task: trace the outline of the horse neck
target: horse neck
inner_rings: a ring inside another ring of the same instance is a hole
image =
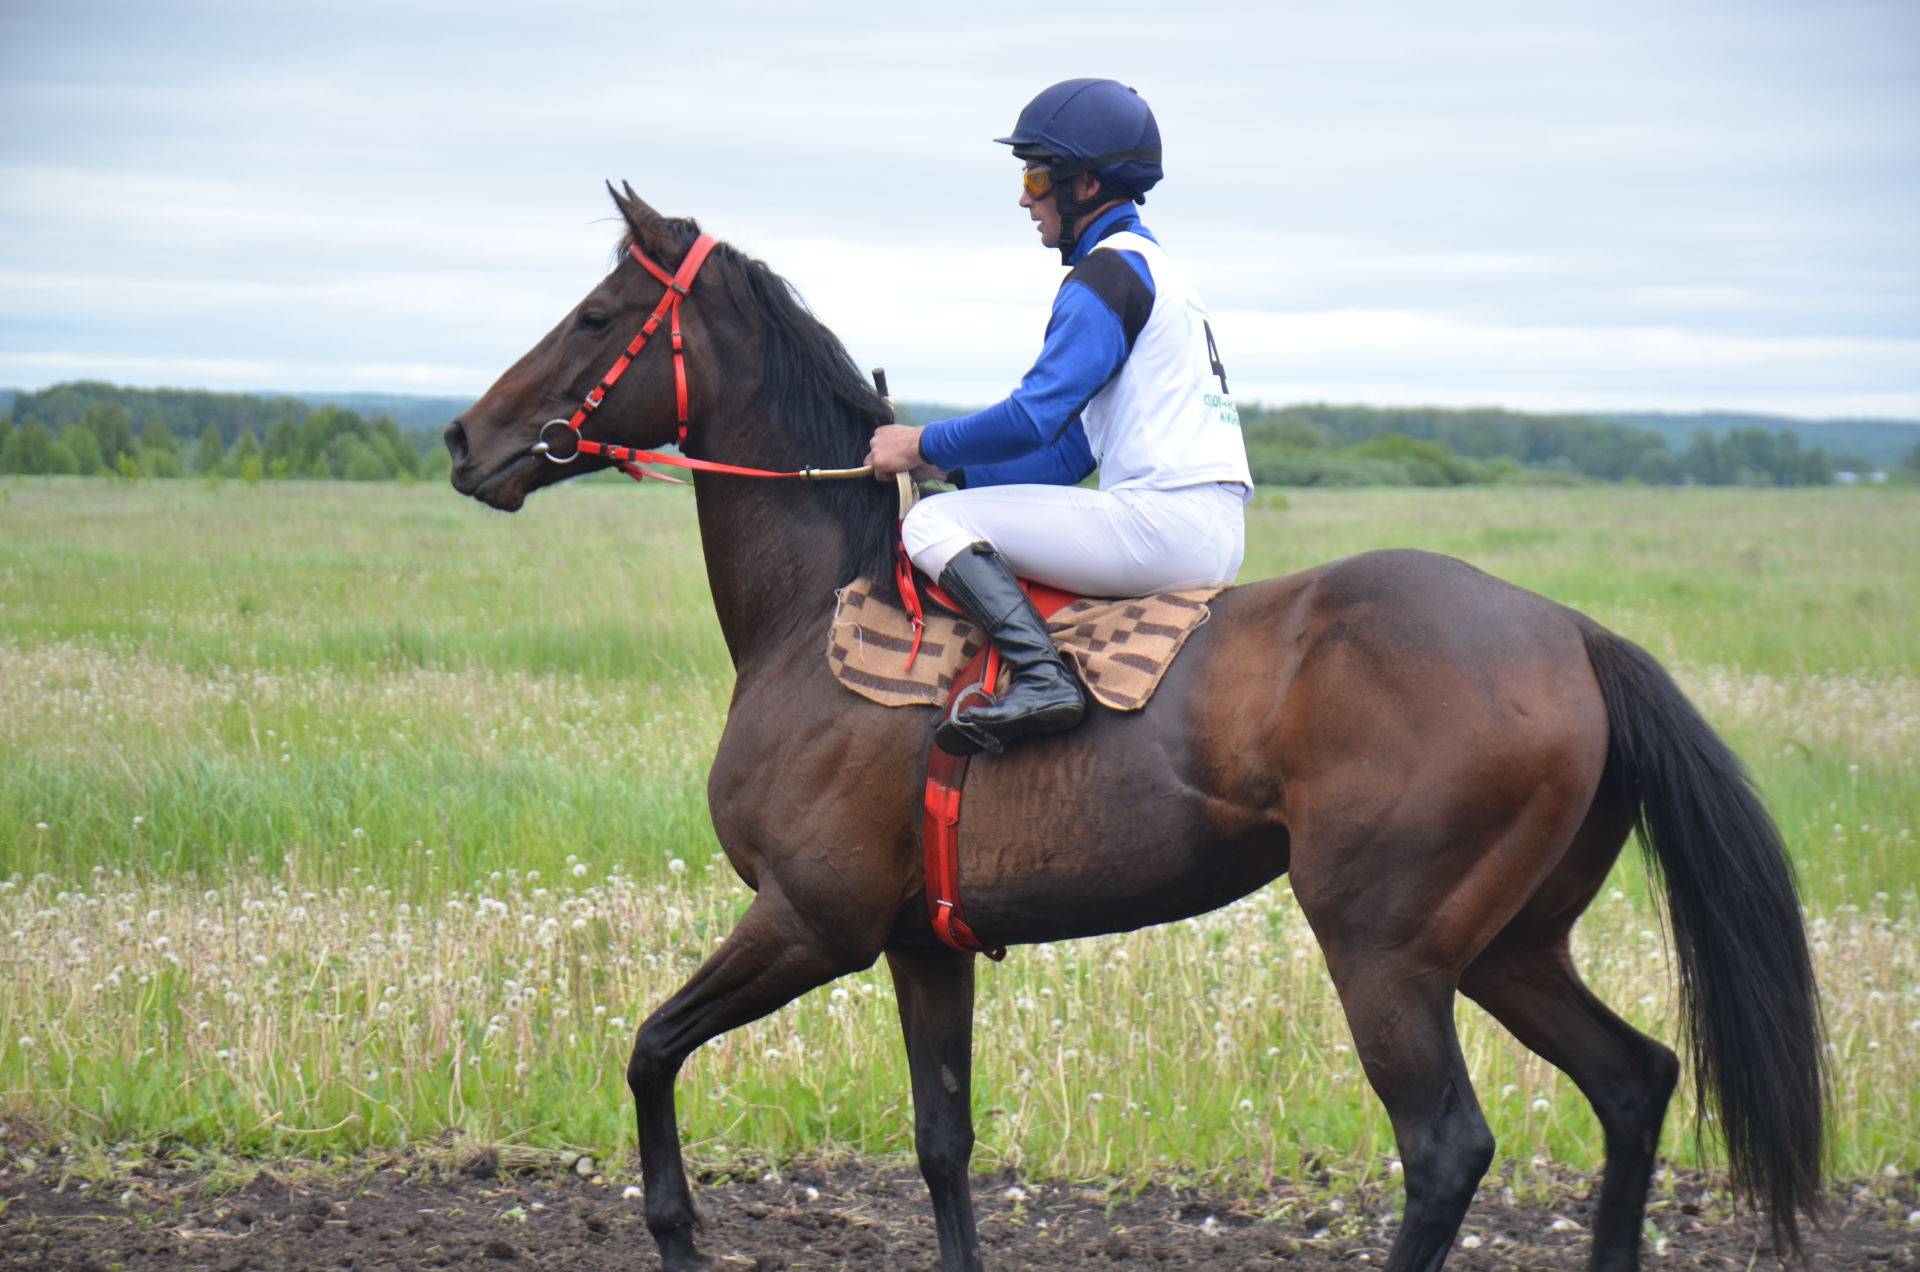
[[[737,672],[783,657],[802,641],[818,645],[833,609],[845,552],[846,534],[800,481],[697,474],[695,481],[698,515],[710,586],[719,622]]]

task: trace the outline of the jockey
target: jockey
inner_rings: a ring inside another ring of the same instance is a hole
[[[1239,422],[1205,309],[1191,284],[1142,223],[1135,208],[1162,176],[1159,130],[1148,105],[1131,89],[1112,80],[1076,79],[1043,90],[1021,113],[1011,136],[1000,138],[1026,166],[1020,203],[1070,270],[1056,294],[1040,357],[1011,396],[981,411],[917,428],[887,424],[873,434],[869,459],[882,480],[902,471],[950,480],[961,488],[921,499],[902,523],[909,558],[985,628],[1012,674],[999,701],[958,712],[936,732],[936,743],[953,754],[996,753],[1022,735],[1070,729],[1083,715],[1085,697],[1015,576],[1085,595],[1121,597],[1232,583],[1244,551],[1244,504],[1253,492]],[[1098,466],[1099,490],[1077,485]]]

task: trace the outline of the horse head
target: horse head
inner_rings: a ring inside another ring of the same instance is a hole
[[[693,221],[663,217],[627,187],[608,187],[628,227],[617,264],[549,333],[499,377],[483,396],[444,432],[453,463],[451,481],[455,490],[507,511],[517,510],[535,489],[609,466],[608,460],[584,453],[564,464],[535,449],[544,440],[558,459],[571,454],[573,438],[559,423],[572,419],[589,391],[617,365],[618,390],[606,393],[606,406],[591,408],[584,431],[601,441],[648,450],[682,439],[681,397],[669,323],[662,321],[628,366],[623,361],[639,333],[670,299],[670,288],[641,263],[643,256],[671,276],[700,236]],[[687,399],[710,409],[723,386],[716,367],[729,341],[719,327],[740,322],[736,307],[704,295],[723,290],[703,278],[702,300],[685,304],[684,317],[675,312],[685,348],[702,352],[684,359]]]
[[[862,464],[872,430],[892,418],[889,407],[855,366],[842,345],[771,268],[703,235],[693,220],[662,217],[627,187],[609,189],[628,228],[616,266],[576,307],[445,431],[454,490],[506,511],[518,510],[534,489],[609,466],[609,460],[574,448],[577,437],[643,452],[676,442],[687,456],[765,469],[848,468]],[[780,523],[788,535],[824,544],[823,532],[841,537],[834,586],[863,575],[889,587],[894,543],[893,486],[867,481],[749,483],[771,488],[749,496],[736,480],[703,515],[703,534],[735,539],[721,523],[728,518]],[[779,512],[758,519],[754,507],[778,500]],[[765,544],[735,554],[768,561]]]

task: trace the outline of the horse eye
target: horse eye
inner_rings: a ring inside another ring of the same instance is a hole
[[[611,319],[609,315],[596,310],[587,310],[582,312],[579,318],[578,325],[581,330],[594,333],[604,331],[610,325]]]

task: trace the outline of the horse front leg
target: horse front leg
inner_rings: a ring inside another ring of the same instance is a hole
[[[685,1173],[673,1086],[686,1057],[708,1040],[768,1014],[810,990],[873,961],[826,948],[786,903],[769,890],[759,893],[736,928],[686,983],[640,1026],[628,1065],[627,1081],[635,1099],[647,1226],[658,1244],[665,1272],[682,1272],[714,1266],[696,1247],[693,1234],[699,1222]]]
[[[888,965],[894,979],[903,1035],[910,1066],[918,1161],[929,1189],[936,1221],[942,1272],[982,1272],[971,1193],[969,1163],[974,1140],[970,1103],[975,955],[942,949],[888,949]]]

